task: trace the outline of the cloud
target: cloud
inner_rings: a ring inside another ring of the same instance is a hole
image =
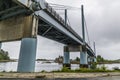
[[[117,42],[115,41],[119,42],[120,38],[119,36],[120,32],[119,29],[120,31],[120,27],[119,27],[120,25],[119,20],[120,22],[120,17],[118,16],[120,13],[120,8],[119,10],[120,5],[119,0],[107,0],[103,1],[99,0],[96,0],[98,5],[94,7],[95,8],[90,11],[92,12],[89,12],[88,18],[87,22],[88,20],[88,25],[90,25],[89,28],[91,36],[91,38],[93,34],[96,33],[96,36],[92,38],[101,43],[104,41],[108,41],[108,43],[113,42]],[[100,14],[97,13],[99,12]],[[92,17],[89,17],[90,16]]]
[[[104,56],[105,58],[110,59],[120,58],[120,53],[119,55],[120,49],[120,35],[119,37],[120,31],[119,32],[120,28],[120,18],[119,13],[120,15],[120,8],[119,10],[120,5],[120,1],[118,0],[103,0],[105,1],[99,0],[91,0],[91,1],[89,5],[88,3],[86,6],[90,6],[91,3],[91,6],[94,6],[89,9],[88,7],[85,9],[88,9],[86,13],[87,23],[89,27],[88,28],[90,35],[90,37],[92,41],[96,41],[98,54],[100,54]],[[93,1],[93,5],[92,4]],[[87,3],[87,0],[86,1]]]
[[[120,31],[120,15],[119,17],[120,11],[120,0],[84,0],[47,0],[47,2],[52,3],[71,6],[78,7],[80,7],[82,3],[83,5],[84,3],[85,16],[89,33],[90,37],[91,43],[94,41],[96,42],[97,52],[99,54],[104,55],[102,56],[108,59],[115,59],[120,58],[120,53],[119,55],[120,49],[120,35],[119,37]],[[39,40],[38,43],[37,58],[53,58],[59,55],[63,55],[63,47],[64,45],[58,43],[41,37],[38,37]],[[80,10],[68,10],[68,14],[69,20],[73,29],[80,35],[81,35],[81,14]],[[19,53],[20,43],[21,42],[16,43],[11,43],[3,45],[3,48],[9,51],[12,58],[15,55],[15,57],[17,57],[19,56],[15,54],[17,54]],[[64,11],[58,12],[60,13],[62,12],[61,16],[65,17],[64,16]],[[80,55],[76,54],[74,55],[78,56]]]

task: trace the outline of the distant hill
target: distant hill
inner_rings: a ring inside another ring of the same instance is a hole
[[[118,59],[114,61],[120,62],[120,59]]]

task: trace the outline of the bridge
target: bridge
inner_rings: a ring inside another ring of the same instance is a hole
[[[65,10],[65,19],[62,18],[48,3],[43,0],[0,0],[0,43],[5,42],[18,40],[22,40],[21,42],[21,46],[18,64],[18,68],[17,71],[20,72],[34,72],[36,55],[37,37],[37,35],[39,35],[52,40],[65,44],[64,49],[64,59],[63,66],[71,68],[70,67],[70,52],[80,52],[80,67],[89,67],[91,64],[88,63],[94,62],[95,54],[95,53],[91,48],[85,41],[84,19],[84,13],[83,6],[81,7],[82,17],[81,22],[82,20],[82,30],[81,30],[83,34],[82,38],[75,32],[67,22],[67,10]],[[0,47],[1,49],[1,44]]]

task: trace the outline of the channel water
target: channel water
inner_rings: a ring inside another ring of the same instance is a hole
[[[62,68],[62,64],[55,63],[53,62],[49,63],[45,61],[36,61],[35,70],[35,72],[47,71],[48,72],[55,70],[61,70]],[[0,65],[0,72],[4,71],[8,72],[13,71],[17,71],[17,68],[18,62],[1,62]],[[116,67],[120,68],[120,64],[104,64],[105,67],[108,67],[106,68],[111,70],[115,67]],[[77,64],[71,64],[71,69],[79,69],[79,65]],[[104,65],[102,64],[100,65],[97,66],[100,67]]]

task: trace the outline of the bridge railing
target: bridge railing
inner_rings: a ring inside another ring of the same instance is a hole
[[[71,27],[68,23],[66,24],[64,19],[51,7],[47,2],[45,2],[46,10],[57,20],[69,31],[81,41],[82,41],[82,39]]]
[[[47,9],[47,11],[50,11],[48,12],[52,14],[52,16],[53,16],[64,25],[65,25],[65,21],[64,20],[52,7],[46,2],[45,4]]]

